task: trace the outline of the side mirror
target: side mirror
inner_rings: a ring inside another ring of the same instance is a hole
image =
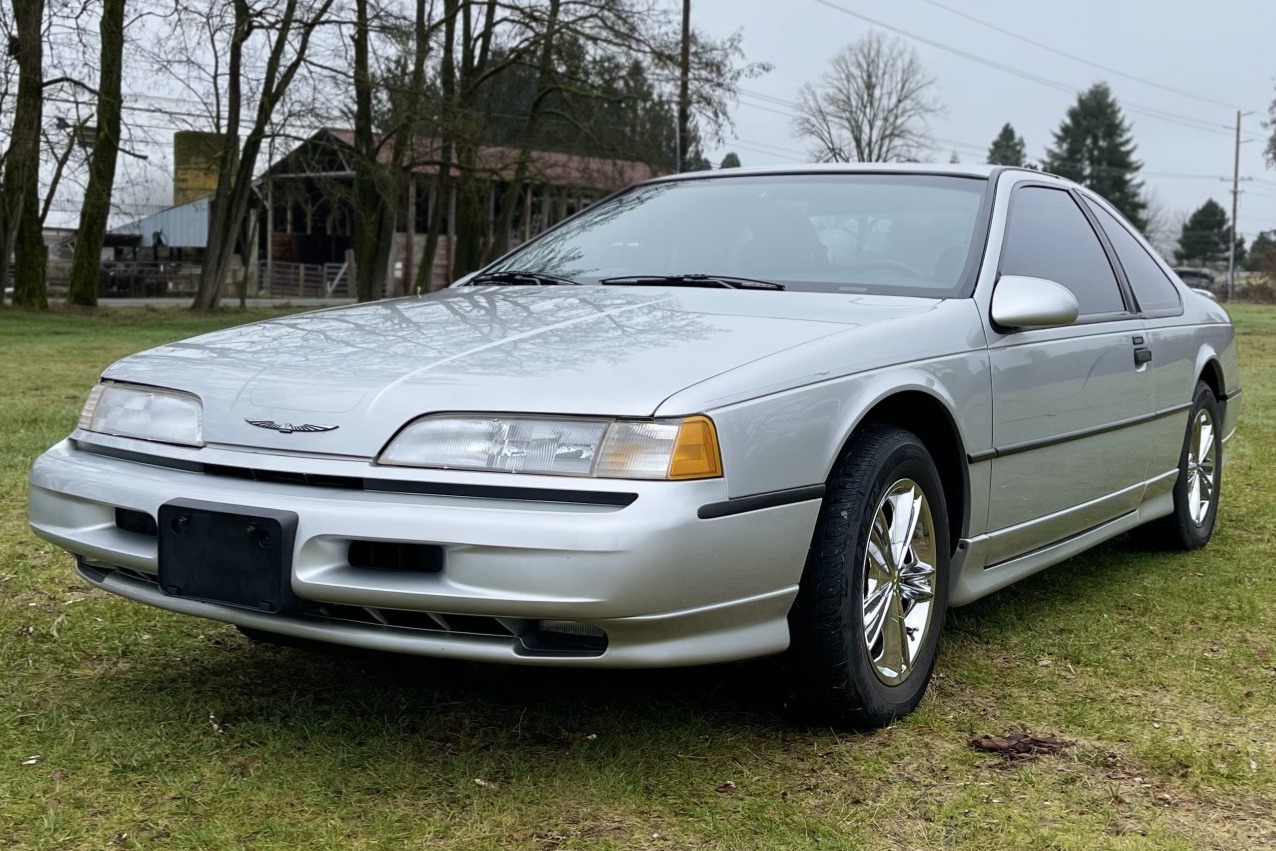
[[[1000,327],[1014,329],[1046,328],[1068,325],[1074,322],[1079,314],[1079,305],[1072,292],[1055,282],[1040,278],[1005,275],[998,280],[992,297],[991,310],[992,320]]]

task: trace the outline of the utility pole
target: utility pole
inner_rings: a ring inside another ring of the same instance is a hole
[[[1239,196],[1239,170],[1242,112],[1237,109],[1236,116],[1233,183],[1232,194],[1232,211],[1229,244],[1228,281],[1227,298],[1230,303],[1234,296],[1236,272],[1235,268],[1236,258],[1236,244],[1238,233],[1237,221]]]
[[[688,142],[690,119],[690,96],[689,92],[691,31],[690,26],[691,0],[683,0],[682,11],[682,32],[680,66],[680,83],[678,107],[677,144],[677,172],[684,172],[688,170]]]

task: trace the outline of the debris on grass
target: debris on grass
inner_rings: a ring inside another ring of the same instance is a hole
[[[1023,732],[1000,736],[976,736],[969,739],[969,745],[978,750],[1002,755],[1008,760],[1031,760],[1043,755],[1054,755],[1060,753],[1073,743],[1051,736],[1037,736],[1027,732]]]
[[[726,781],[715,787],[715,791],[721,794],[734,794],[737,790],[737,785],[731,781]]]

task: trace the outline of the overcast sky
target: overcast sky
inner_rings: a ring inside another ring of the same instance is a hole
[[[1261,124],[1276,93],[1276,0],[1054,0],[829,0],[834,4],[914,35],[1080,91],[1097,81],[1108,81],[1132,125],[1147,188],[1170,211],[1190,212],[1211,196],[1229,209],[1236,108],[1255,111],[1244,118],[1241,163],[1242,188],[1239,231],[1251,239],[1257,231],[1276,228],[1276,172],[1263,166],[1262,141],[1269,133]],[[745,165],[781,164],[808,159],[806,144],[792,135],[785,102],[793,102],[802,83],[817,81],[833,55],[874,25],[811,0],[692,0],[694,26],[718,37],[741,29],[748,60],[771,62],[773,71],[745,84],[730,138],[712,151],[715,164],[728,149],[737,151]],[[1008,120],[1025,139],[1030,159],[1042,157],[1075,94],[983,65],[930,44],[907,38],[932,76],[947,112],[930,127],[937,144],[931,159],[945,163],[955,150],[962,162],[983,162],[990,141]],[[1130,76],[1126,78],[1022,42],[1016,34]],[[1007,36],[946,10],[940,4],[1015,34]],[[1169,121],[1148,113],[1175,115]]]

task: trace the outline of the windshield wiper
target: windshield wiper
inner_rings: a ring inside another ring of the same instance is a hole
[[[566,277],[531,271],[515,270],[517,271],[496,271],[480,274],[468,281],[464,286],[475,286],[488,284],[503,285],[580,285],[579,281]]]
[[[598,283],[606,285],[657,286],[684,286],[717,287],[733,289],[786,290],[785,285],[776,282],[735,276],[692,273],[673,275],[644,275],[624,276],[601,279]]]

